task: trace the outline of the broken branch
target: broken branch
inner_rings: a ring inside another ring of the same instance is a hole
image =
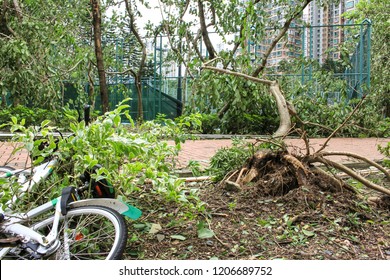
[[[367,187],[375,190],[384,194],[390,195],[390,190],[376,184],[370,181],[369,181],[355,172],[351,169],[342,164],[329,160],[319,156],[313,156],[309,158],[309,163],[319,162],[331,167],[333,167],[339,170],[344,172],[348,175],[361,183]]]

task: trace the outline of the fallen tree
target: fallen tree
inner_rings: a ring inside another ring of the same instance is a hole
[[[238,107],[244,107],[243,103],[254,103],[259,102],[260,91],[264,86],[275,101],[279,124],[268,141],[270,143],[281,141],[292,133],[299,134],[306,144],[306,152],[302,154],[295,154],[289,151],[284,143],[276,150],[268,151],[260,150],[249,157],[244,165],[228,174],[222,182],[229,188],[240,191],[248,187],[257,186],[270,195],[286,195],[291,189],[315,185],[325,190],[356,192],[355,189],[339,178],[331,170],[341,171],[368,188],[385,195],[390,195],[390,190],[363,177],[346,165],[328,159],[333,155],[343,155],[362,161],[371,166],[375,167],[389,179],[389,172],[378,164],[356,154],[330,151],[326,150],[328,142],[347,124],[364,103],[364,96],[351,112],[335,130],[324,125],[305,121],[285,98],[283,91],[277,81],[259,77],[265,72],[268,59],[279,43],[287,44],[286,35],[292,23],[301,16],[303,11],[312,1],[308,0],[294,6],[284,3],[286,10],[281,21],[274,21],[271,17],[267,17],[267,12],[261,1],[247,1],[243,3],[231,3],[221,6],[218,1],[193,1],[187,0],[173,10],[169,3],[160,6],[161,11],[170,11],[158,30],[164,30],[169,40],[172,50],[180,57],[179,64],[184,62],[182,48],[184,43],[188,56],[186,60],[194,62],[185,64],[186,68],[191,68],[191,72],[199,71],[201,82],[195,95],[204,102],[203,106],[213,108],[220,120],[231,111],[240,111]],[[314,151],[310,146],[310,142],[305,131],[307,125],[318,126],[331,132],[321,149]],[[233,50],[217,51],[210,37],[211,32],[216,33],[225,40],[228,32],[235,34]],[[253,58],[248,47],[250,42],[260,45],[266,39],[269,43],[260,56]],[[219,76],[233,76],[237,79],[222,79],[214,88],[211,80],[217,76],[209,75],[211,70]],[[238,78],[263,85],[257,89],[237,82]],[[198,34],[194,37],[187,26],[199,26]],[[192,13],[196,15],[190,22],[186,22],[186,15]],[[207,51],[205,56],[200,49],[201,43],[202,39]],[[258,19],[261,12],[264,12],[264,26]],[[234,116],[246,113],[244,109]],[[188,54],[193,54],[199,55],[196,59]],[[242,5],[239,13],[236,5]],[[187,38],[187,43],[182,42],[182,38]],[[175,43],[174,36],[179,39]]]

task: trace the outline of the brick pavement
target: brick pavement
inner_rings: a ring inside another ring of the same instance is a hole
[[[179,167],[185,167],[190,160],[195,160],[200,162],[202,166],[207,166],[211,157],[214,155],[217,150],[223,147],[230,147],[233,142],[229,139],[213,139],[205,140],[187,140],[182,146],[182,150],[179,154],[178,160],[179,162]],[[390,138],[333,138],[328,144],[327,151],[341,151],[355,153],[376,161],[382,160],[384,157],[377,149],[377,145],[384,145],[390,141]],[[25,151],[21,150],[14,154],[11,153],[18,146],[14,143],[6,142],[0,142],[0,165],[8,165],[15,168],[22,168],[30,164]],[[287,139],[286,141],[291,151],[298,152],[304,152],[305,146],[303,140],[297,139]],[[310,143],[312,151],[317,150],[324,143],[325,139],[312,139]],[[345,162],[352,162],[354,161],[345,157],[335,156],[333,160]]]
[[[27,167],[25,166],[30,166],[30,160],[28,156],[27,155],[27,151],[25,150],[18,150],[18,146],[19,148],[21,146],[16,143],[8,142],[0,142],[0,166],[2,166],[6,165],[12,167],[16,169],[21,169]]]
[[[390,138],[332,138],[325,150],[328,151],[341,151],[359,154],[360,155],[372,160],[377,161],[383,160],[384,156],[377,150],[378,144],[383,146],[390,141]],[[215,140],[194,140],[196,141],[189,140],[182,146],[182,150],[179,154],[179,162],[180,166],[186,166],[190,160],[198,160],[203,166],[207,166],[209,160],[215,153],[219,149],[225,147],[230,147],[233,142],[229,139],[217,139]],[[303,140],[299,139],[286,139],[286,142],[290,150],[296,153],[305,153],[305,144]],[[314,139],[310,140],[311,151],[317,151],[327,139]],[[347,157],[333,156],[328,158],[341,162],[353,162],[355,161]]]

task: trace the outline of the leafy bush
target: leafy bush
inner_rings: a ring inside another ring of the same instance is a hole
[[[39,164],[46,155],[56,155],[61,163],[54,174],[40,186],[39,198],[50,199],[57,196],[62,188],[71,185],[78,185],[78,177],[98,163],[103,166],[95,176],[104,177],[115,186],[120,195],[127,198],[139,195],[145,191],[144,187],[146,183],[152,187],[148,190],[155,194],[160,194],[165,200],[180,202],[186,201],[186,192],[182,192],[183,182],[174,175],[175,163],[173,158],[177,155],[180,144],[184,139],[180,127],[170,120],[166,120],[166,125],[156,122],[146,122],[138,129],[128,114],[127,105],[121,105],[115,110],[97,118],[97,120],[86,126],[84,121],[69,124],[72,135],[64,139],[58,139],[58,151],[52,133],[56,129],[48,125],[50,121],[44,121],[39,131],[45,138],[45,140],[36,138],[38,131],[36,127],[26,127],[13,116],[11,131],[20,131],[13,140],[24,143],[24,148],[28,150],[31,156],[35,159],[34,164]],[[124,116],[128,117],[130,124],[122,124],[120,119]],[[172,139],[176,139],[176,145],[170,145],[163,139]],[[26,204],[20,203],[18,207],[31,206],[31,198]],[[43,140],[47,142],[44,149],[39,149]],[[10,191],[12,189],[3,187],[2,192]],[[3,197],[7,197],[6,193],[3,193]],[[190,207],[194,205],[187,203]]]
[[[213,175],[215,180],[218,181],[222,180],[225,175],[234,170],[240,167],[258,151],[264,149],[279,149],[280,147],[270,143],[264,143],[257,145],[253,143],[249,142],[244,139],[240,138],[232,138],[232,147],[219,149],[216,153],[211,159],[209,169],[208,167],[208,172]]]
[[[17,105],[19,106],[2,108],[0,111],[0,124],[7,124],[11,122],[11,117],[15,117],[19,120],[25,119],[24,126],[35,126],[41,124],[45,120],[49,120],[52,122],[50,124],[53,126],[68,128],[72,119],[77,119],[77,111],[68,109],[65,108],[61,110],[51,110],[39,108],[29,108],[21,105]],[[4,125],[3,129],[9,129],[11,125]]]
[[[388,142],[386,146],[379,146],[378,149],[381,153],[387,157],[387,158],[384,159],[384,164],[388,167],[390,167],[390,142]]]

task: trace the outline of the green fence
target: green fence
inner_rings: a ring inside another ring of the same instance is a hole
[[[329,98],[329,102],[339,102],[343,96],[346,101],[355,98],[359,98],[368,92],[370,85],[370,79],[371,23],[368,19],[359,24],[328,25],[312,26],[294,26],[290,28],[299,32],[301,41],[301,46],[298,51],[299,55],[294,59],[301,61],[301,66],[295,71],[290,72],[285,70],[281,73],[270,74],[269,77],[274,79],[287,80],[291,83],[300,83],[301,85],[309,87],[308,94],[316,95],[317,94],[325,95]],[[321,74],[321,70],[326,70],[332,72],[333,89],[325,88],[318,75]],[[289,57],[289,61],[293,60]],[[324,42],[326,46],[324,49]]]
[[[275,71],[268,74],[271,79],[283,80],[288,83],[306,85],[309,94],[326,94],[332,102],[339,102],[343,94],[347,100],[363,96],[368,90],[370,86],[370,76],[371,22],[366,20],[361,24],[330,25],[318,26],[291,26],[290,31],[295,32],[295,48],[291,56],[285,59],[290,62],[295,60],[302,64],[293,71],[285,70],[281,73],[277,67],[268,67]],[[163,47],[162,35],[154,44],[154,63],[150,79],[142,81],[142,101],[145,121],[153,119],[159,114],[163,114],[172,119],[181,114],[182,106],[190,100],[191,92],[190,79],[184,80],[181,73],[182,66],[172,64],[164,65],[166,57],[164,53],[169,51]],[[133,118],[137,118],[138,97],[133,79],[128,75],[115,74],[108,77],[109,85],[109,96],[110,108],[113,108],[125,98],[131,97],[130,104],[131,108],[130,113]],[[335,65],[330,65],[333,75],[334,86],[332,90],[324,89],[323,85],[318,81],[318,69],[330,62],[343,60],[347,64],[342,67]],[[115,58],[116,64],[126,68],[131,59],[125,55],[123,40],[119,39],[113,39],[116,53]],[[78,99],[77,91],[71,84],[67,84],[65,90],[65,103],[71,99]],[[261,58],[260,47],[253,46],[253,60]],[[96,108],[100,108],[99,86],[95,84],[96,102]],[[165,72],[167,67],[174,69],[175,77],[169,77]],[[343,54],[339,47],[342,39],[348,57],[342,57]],[[269,60],[277,59],[278,49],[275,49]],[[327,37],[328,48],[324,48],[318,44],[325,42]],[[86,96],[89,91],[87,83],[84,90]]]
[[[142,94],[143,116],[144,120],[154,120],[158,114],[163,114],[168,118],[174,118],[180,115],[182,104],[175,98],[161,91],[158,86],[160,83],[152,79],[142,81]],[[119,84],[108,84],[109,94],[109,100],[110,108],[112,109],[126,98],[130,98],[127,104],[130,106],[129,114],[135,121],[138,117],[138,97],[136,88],[134,83],[128,80],[127,83]],[[71,84],[67,84],[65,90],[65,98],[64,103],[68,103],[71,99],[73,104],[77,104],[78,93],[76,88]],[[99,93],[99,87],[96,85],[94,89],[96,94],[95,105],[95,110],[100,110],[101,106],[101,99]],[[85,93],[89,92],[89,85],[85,84]],[[80,107],[79,105],[75,105],[75,107]]]

